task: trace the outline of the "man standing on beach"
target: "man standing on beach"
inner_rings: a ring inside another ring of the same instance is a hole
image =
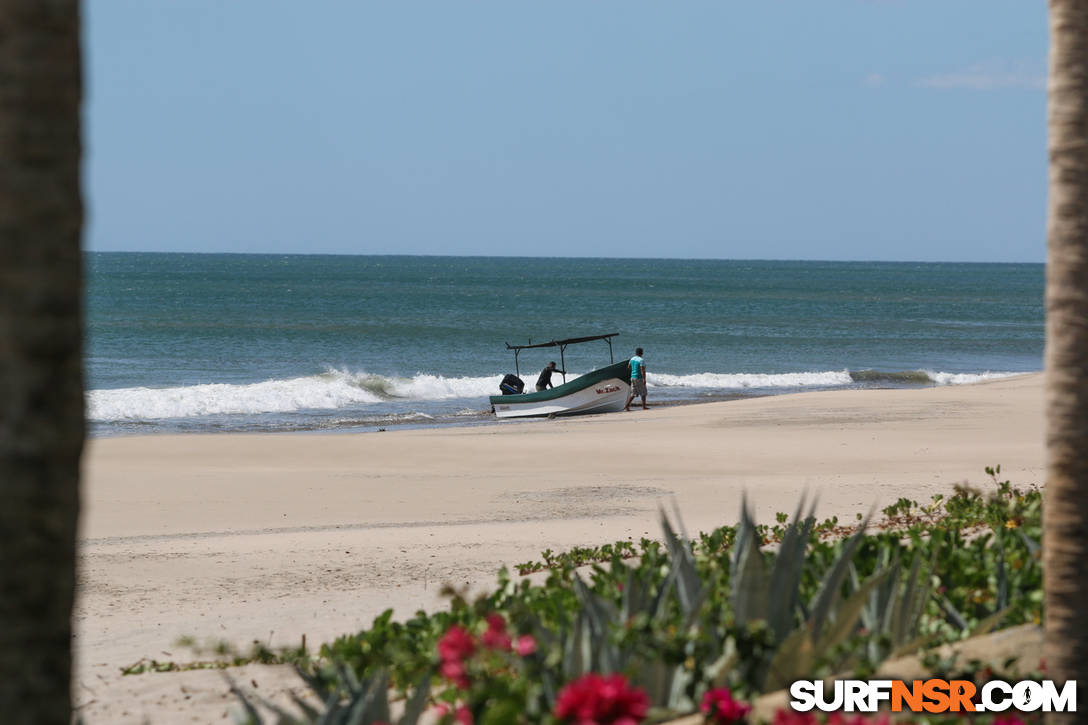
[[[539,376],[536,385],[536,391],[543,391],[553,386],[551,382],[551,376],[553,372],[559,372],[564,375],[566,374],[565,370],[556,370],[556,361],[551,361],[542,371]]]
[[[648,408],[646,401],[647,396],[646,379],[646,369],[644,361],[642,357],[643,352],[643,348],[636,348],[636,355],[629,360],[630,381],[631,392],[625,404],[624,411],[630,411],[630,405],[636,395],[641,397],[643,410]]]

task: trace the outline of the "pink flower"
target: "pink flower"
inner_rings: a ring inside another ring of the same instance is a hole
[[[471,684],[469,679],[463,662],[455,660],[447,660],[442,662],[439,668],[440,674],[452,682],[458,687],[463,690],[467,690]]]
[[[998,717],[993,721],[993,725],[1025,725],[1022,719],[1015,714],[1011,714]]]
[[[708,720],[719,725],[726,725],[743,722],[745,718],[751,709],[750,705],[734,699],[729,689],[723,687],[707,691],[704,695],[700,710],[708,716]]]
[[[484,646],[490,649],[505,651],[511,650],[511,639],[506,630],[506,621],[502,616],[496,613],[491,613],[487,617],[488,628],[482,636],[481,641]]]
[[[459,625],[452,625],[439,641],[437,646],[440,657],[445,662],[453,661],[460,662],[475,653],[475,640],[468,631]]]
[[[569,683],[560,691],[555,708],[556,717],[565,722],[572,722],[578,725],[636,725],[645,717],[649,707],[649,698],[643,690],[630,687],[624,677],[618,674],[605,677],[591,673]]]
[[[817,720],[815,716],[812,712],[797,712],[786,709],[779,709],[776,713],[773,721],[773,725],[817,725]]]
[[[471,683],[467,676],[464,660],[473,654],[476,648],[475,641],[468,631],[458,625],[452,625],[439,641],[437,647],[442,661],[439,670],[440,674],[452,682],[461,689],[468,689]]]
[[[517,640],[514,646],[515,651],[519,656],[526,657],[536,652],[537,648],[537,644],[534,638],[530,635],[522,635]]]
[[[474,725],[474,719],[470,710],[462,704],[457,709],[454,716],[456,721],[462,725]]]

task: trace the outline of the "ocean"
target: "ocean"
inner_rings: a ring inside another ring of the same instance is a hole
[[[192,254],[87,252],[87,408],[92,436],[219,431],[373,431],[394,426],[519,425],[520,421],[495,422],[488,402],[504,374],[515,371],[510,345],[611,333],[617,362],[644,348],[651,404],[671,405],[809,390],[961,384],[1041,369],[1044,340],[1043,264],[902,263],[560,258]],[[598,341],[566,348],[567,379],[609,363],[608,344]],[[530,391],[540,370],[559,353],[554,348],[521,352],[520,373]]]

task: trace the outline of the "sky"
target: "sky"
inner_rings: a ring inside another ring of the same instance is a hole
[[[85,0],[87,249],[94,251],[496,255],[689,258],[1040,262],[1045,258],[1047,17],[1043,0],[507,0],[229,0]]]

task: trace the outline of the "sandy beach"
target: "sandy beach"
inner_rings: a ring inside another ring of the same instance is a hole
[[[1002,464],[1002,474],[1020,486],[1043,483],[1042,375],[1034,374],[979,384],[908,390],[858,390],[805,393],[587,417],[480,426],[331,435],[303,434],[150,436],[91,440],[84,461],[80,594],[75,616],[78,654],[76,695],[88,724],[218,722],[228,715],[227,686],[216,671],[120,677],[119,669],[144,657],[183,660],[194,655],[174,645],[183,634],[204,641],[225,639],[246,647],[255,638],[276,647],[308,640],[312,645],[367,626],[373,617],[390,606],[400,615],[443,605],[438,593],[442,583],[487,587],[499,567],[538,558],[540,551],[658,535],[657,509],[676,503],[690,532],[735,522],[745,491],[765,521],[777,511],[792,511],[802,490],[819,494],[818,516],[849,516],[906,496],[922,500],[964,481],[986,485],[985,465]],[[250,667],[234,676],[272,694],[296,683],[283,669]]]

